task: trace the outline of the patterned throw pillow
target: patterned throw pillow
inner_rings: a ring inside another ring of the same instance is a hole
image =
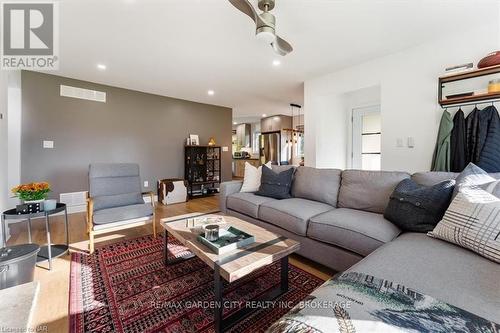
[[[499,198],[500,198],[500,180],[485,184],[478,186],[481,188]]]
[[[455,198],[461,188],[472,186],[477,186],[495,181],[496,179],[492,177],[485,171],[474,164],[470,162],[465,169],[457,176],[456,181],[456,185],[453,194],[453,198]]]
[[[495,262],[500,263],[500,199],[484,190],[478,187],[467,187],[460,190],[460,191],[450,205],[442,220],[438,224],[434,230],[427,235],[450,242],[471,250]]]

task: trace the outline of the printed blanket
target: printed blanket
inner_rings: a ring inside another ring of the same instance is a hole
[[[269,332],[295,333],[302,332],[318,333],[335,332],[345,333],[364,332],[471,332],[494,333],[500,332],[500,325],[414,290],[393,282],[357,272],[348,272],[330,280],[314,292],[305,300],[301,302],[284,317],[270,327]]]

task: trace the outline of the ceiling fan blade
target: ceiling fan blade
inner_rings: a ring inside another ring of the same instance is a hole
[[[255,10],[251,4],[248,0],[229,0],[230,3],[240,11],[247,15],[248,16],[257,24],[257,22],[259,18]]]
[[[275,51],[277,53],[282,56],[284,56],[293,51],[293,47],[286,41],[278,36],[276,36],[276,39],[271,45]]]

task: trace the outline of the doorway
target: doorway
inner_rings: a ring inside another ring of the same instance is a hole
[[[363,107],[352,109],[352,164],[351,164],[354,169],[368,170],[381,170],[381,137],[382,133],[381,126],[381,118],[380,105],[375,106]]]

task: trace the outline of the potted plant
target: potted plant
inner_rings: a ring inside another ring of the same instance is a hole
[[[24,204],[28,206],[27,209],[30,212],[37,212],[43,210],[43,203],[47,196],[50,191],[50,187],[49,183],[45,182],[38,182],[34,183],[22,184],[11,189],[13,194],[21,200]]]

